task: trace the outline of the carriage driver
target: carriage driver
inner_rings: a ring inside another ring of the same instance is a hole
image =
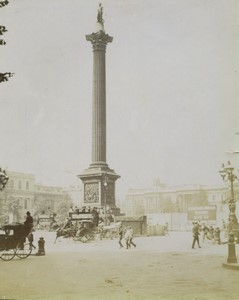
[[[72,225],[71,219],[69,218],[67,218],[63,226],[63,229],[66,229],[71,227]]]
[[[29,211],[27,211],[26,215],[26,219],[24,223],[25,226],[29,228],[30,231],[33,227],[33,219]]]

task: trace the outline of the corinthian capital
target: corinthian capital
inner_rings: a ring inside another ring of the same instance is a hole
[[[105,34],[102,30],[96,33],[93,33],[89,35],[86,35],[86,40],[91,42],[93,47],[94,52],[95,51],[100,50],[105,51],[106,47],[107,44],[113,41],[113,37],[112,37],[107,34]]]

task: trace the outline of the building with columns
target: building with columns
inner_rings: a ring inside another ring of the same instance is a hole
[[[34,175],[18,172],[9,171],[7,172],[9,179],[4,191],[0,192],[0,210],[1,208],[0,222],[6,219],[10,222],[18,222],[22,221],[27,210],[32,211],[34,208],[34,199],[35,183],[35,179]]]
[[[35,176],[31,174],[19,172],[8,171],[7,174],[9,176],[9,180],[4,190],[0,192],[0,224],[7,222],[22,222],[24,218],[27,211],[31,212],[33,216],[40,210],[44,210],[48,209],[52,211],[56,211],[61,203],[69,204],[73,202],[67,190],[62,187],[56,187],[41,185],[36,183]]]
[[[184,215],[186,217],[189,208],[198,207],[215,206],[216,212],[216,222],[219,223],[224,219],[227,223],[228,215],[228,200],[230,197],[230,191],[227,186],[214,186],[196,185],[168,186],[162,183],[158,180],[156,180],[151,188],[145,189],[132,189],[128,190],[125,200],[125,211],[127,216],[138,216],[154,214],[171,214]],[[239,214],[239,207],[236,208]]]

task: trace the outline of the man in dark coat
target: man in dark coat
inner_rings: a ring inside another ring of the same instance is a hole
[[[192,229],[193,233],[193,239],[192,248],[193,250],[196,242],[197,242],[199,248],[201,248],[200,244],[199,243],[199,237],[200,233],[199,230],[199,226],[197,222],[196,222],[194,223],[193,224],[193,231]]]
[[[24,223],[26,230],[28,233],[32,230],[33,226],[33,218],[28,210],[26,214],[26,219]]]

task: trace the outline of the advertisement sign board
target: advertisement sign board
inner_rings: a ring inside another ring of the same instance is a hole
[[[188,210],[187,215],[188,221],[216,221],[216,206],[214,205],[207,205],[209,206],[188,207]]]

